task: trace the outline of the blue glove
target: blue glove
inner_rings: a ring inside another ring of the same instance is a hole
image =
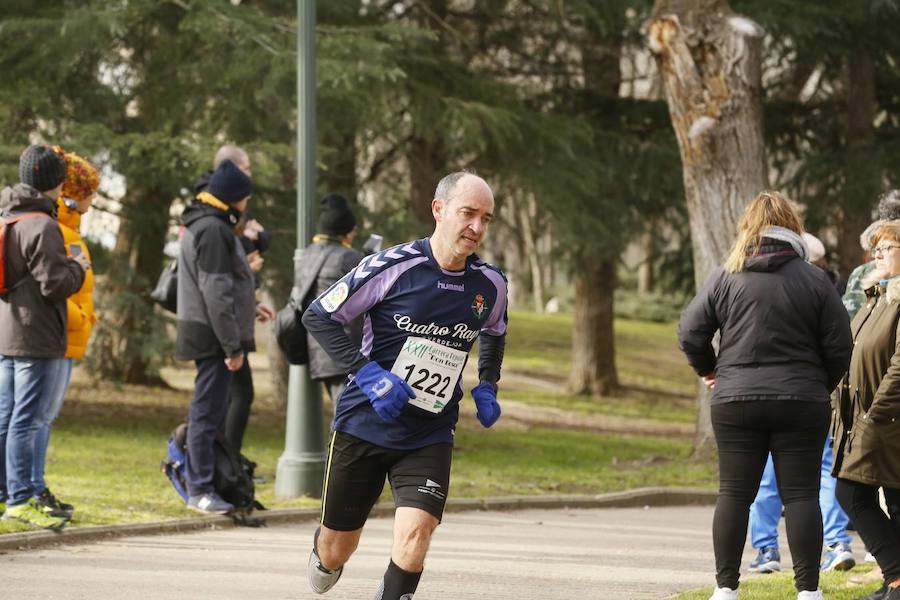
[[[377,362],[371,361],[358,370],[355,377],[357,385],[368,397],[375,411],[383,421],[390,422],[397,418],[408,401],[416,396],[415,392],[403,379],[379,366]]]
[[[496,392],[492,384],[487,382],[483,382],[471,390],[476,406],[476,415],[483,427],[488,428],[492,426],[499,418],[501,414],[501,409],[496,397]]]

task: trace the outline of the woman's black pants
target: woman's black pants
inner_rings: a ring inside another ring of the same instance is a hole
[[[795,585],[798,591],[814,591],[818,588],[820,559],[823,540],[822,518],[818,499],[821,457],[831,417],[830,402],[805,402],[794,400],[754,400],[725,402],[711,406],[712,424],[718,448],[720,485],[713,523],[713,538],[718,586],[737,589],[742,555],[746,539],[750,507],[757,493],[768,454],[772,453],[777,484],[784,505],[787,535],[795,573]]]
[[[900,578],[900,490],[887,488],[883,488],[888,509],[888,515],[883,511],[879,503],[878,494],[879,487],[839,478],[836,487],[836,497],[860,535],[866,547],[875,557],[882,570],[885,582],[892,582]]]

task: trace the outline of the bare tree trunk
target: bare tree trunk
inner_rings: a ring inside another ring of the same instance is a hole
[[[654,241],[655,237],[653,231],[655,223],[651,222],[647,231],[642,234],[640,240],[640,246],[642,253],[642,261],[638,268],[638,293],[642,295],[652,293],[654,288],[653,269],[654,247]]]
[[[847,136],[847,177],[845,191],[841,198],[841,218],[838,230],[839,270],[846,276],[860,263],[861,251],[859,244],[859,235],[871,222],[871,208],[880,189],[880,176],[877,165],[878,161],[873,160],[873,148],[875,136],[876,96],[875,70],[871,55],[867,49],[859,47],[848,57],[845,69],[844,84]]]
[[[347,132],[328,142],[333,143],[333,149],[324,159],[327,167],[321,170],[320,177],[325,186],[325,191],[339,193],[345,196],[352,202],[356,202],[358,189],[356,172],[357,162],[357,153],[355,141],[355,132]]]
[[[514,207],[523,242],[524,256],[528,263],[531,275],[531,294],[535,312],[543,314],[545,297],[545,283],[537,243],[537,239],[539,228],[540,216],[537,202],[533,194],[527,194]]]
[[[115,277],[109,277],[98,291],[98,304],[102,312],[91,343],[91,353],[88,357],[91,372],[99,377],[127,383],[162,386],[167,385],[160,376],[161,356],[166,355],[167,345],[162,318],[155,312],[149,294],[164,264],[162,253],[168,217],[169,204],[164,193],[158,190],[130,189],[129,201],[142,209],[140,214],[132,207],[122,220],[113,257],[117,271]]]
[[[410,198],[410,212],[417,224],[416,229],[412,234],[417,236],[429,234],[434,222],[431,212],[431,203],[438,180],[443,175],[442,170],[444,162],[442,154],[435,143],[420,137],[415,137],[410,144],[410,151],[408,157],[410,172],[411,193]]]
[[[619,385],[615,363],[614,339],[611,333],[613,329],[613,293],[616,282],[616,259],[582,261],[575,282],[575,297],[572,360],[569,388],[572,393],[602,396],[614,392]]]
[[[761,43],[763,31],[756,23],[731,11],[727,0],[657,0],[649,26],[648,43],[657,61],[682,159],[685,194],[690,218],[696,284],[698,289],[715,266],[722,263],[732,242],[735,226],[746,204],[759,192],[767,187],[767,177],[761,103]],[[713,453],[715,447],[709,416],[708,395],[704,390],[698,397],[699,404],[695,456],[699,457]]]
[[[608,395],[616,391],[619,386],[615,361],[615,349],[613,307],[613,296],[617,281],[616,270],[619,252],[615,249],[608,249],[604,255],[579,255],[576,251],[578,272],[575,278],[575,313],[573,331],[573,356],[568,388],[574,393],[597,395]],[[589,31],[587,41],[582,46],[582,64],[585,90],[595,97],[614,101],[618,98],[621,81],[620,63],[622,40],[607,36],[603,44],[595,41],[604,38],[604,34],[598,31]]]
[[[407,158],[409,164],[411,189],[410,202],[410,213],[414,218],[412,235],[416,236],[427,235],[433,226],[433,218],[431,212],[431,202],[436,185],[445,168],[446,158],[440,142],[440,138],[428,130],[434,125],[429,122],[413,122],[414,133],[410,142]],[[417,4],[416,20],[421,28],[429,30],[441,43],[442,48],[446,49],[452,43],[446,40],[447,34],[445,22],[448,12],[448,0],[426,0]],[[436,106],[429,106],[429,110],[413,109],[414,120],[417,114],[433,114],[441,109]],[[410,96],[416,99],[417,93]]]

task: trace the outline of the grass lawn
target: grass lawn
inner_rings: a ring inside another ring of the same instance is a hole
[[[793,583],[793,576],[791,572],[777,574],[742,576],[740,587],[740,600],[782,600],[795,598],[797,593]],[[850,571],[822,573],[820,580],[820,587],[828,600],[855,600],[873,592],[880,587],[879,583],[868,584],[864,586],[848,586],[847,580],[851,576],[860,574],[869,571],[874,566],[870,564],[858,566]],[[714,588],[710,587],[691,591],[677,596],[672,600],[708,600]]]
[[[573,319],[571,314],[540,315],[524,311],[511,311],[500,396],[534,405],[545,406],[592,414],[608,414],[670,421],[693,422],[696,417],[695,395],[698,381],[678,348],[675,323],[658,323],[618,319],[615,323],[616,357],[618,375],[623,388],[618,395],[601,398],[572,395],[564,391],[570,368]],[[551,386],[537,386],[519,375],[555,384]]]
[[[79,369],[53,433],[46,471],[51,488],[62,499],[77,506],[72,526],[138,522],[190,516],[160,470],[168,435],[187,413],[193,374],[188,364],[165,370],[172,390],[89,382]],[[471,418],[474,411],[470,401],[463,403],[463,418],[458,429],[454,456],[452,497],[560,493],[601,493],[651,485],[715,485],[714,465],[689,462],[690,440],[590,433],[548,428],[528,428],[503,421],[487,432]],[[695,381],[676,346],[673,324],[616,321],[619,374],[627,387],[621,396],[597,399],[567,395],[560,390],[569,369],[572,315],[541,316],[516,310],[511,315],[501,398],[577,411],[681,421],[694,420],[693,388]],[[259,464],[258,473],[268,478],[258,489],[258,497],[267,506],[274,508],[319,506],[315,498],[275,499],[273,478],[284,444],[284,414],[271,395],[264,352],[253,355],[257,397],[243,452]],[[0,533],[24,529],[17,524],[0,521]],[[257,336],[264,347],[267,335]]]
[[[73,387],[52,435],[46,474],[54,493],[77,507],[72,526],[140,522],[190,516],[160,470],[168,434],[186,413],[189,396],[181,390],[148,390],[133,385],[120,389],[108,384],[90,385],[78,381]],[[488,495],[567,493],[599,493],[653,485],[714,485],[714,465],[689,462],[690,441],[661,438],[595,434],[563,430],[505,425],[502,421],[488,432],[468,417],[459,426],[454,457],[452,497],[478,497]],[[245,453],[259,464],[258,472],[268,479],[258,490],[259,499],[269,508],[316,507],[317,498],[275,499],[273,478],[284,441],[283,417],[276,409],[262,405],[253,413],[245,444]],[[0,533],[24,530],[20,524],[0,521]]]

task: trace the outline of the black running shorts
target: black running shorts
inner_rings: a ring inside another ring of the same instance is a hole
[[[395,506],[419,508],[441,520],[448,492],[452,450],[451,444],[440,443],[413,450],[397,450],[381,447],[343,432],[332,432],[325,474],[321,523],[332,530],[352,531],[363,527],[372,508],[381,494],[387,476],[392,489]]]

